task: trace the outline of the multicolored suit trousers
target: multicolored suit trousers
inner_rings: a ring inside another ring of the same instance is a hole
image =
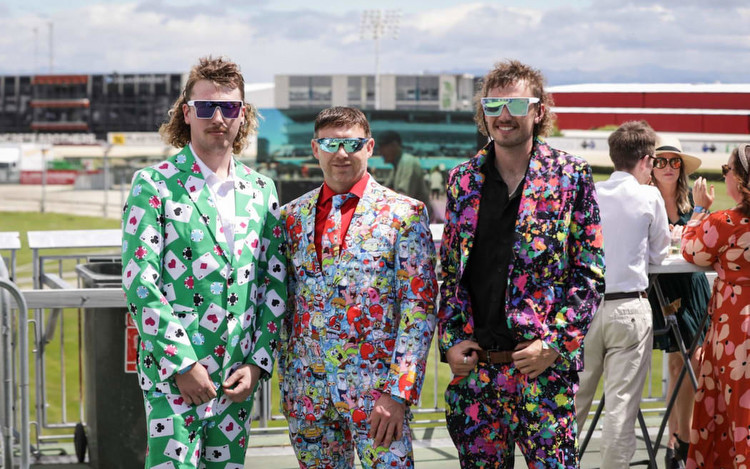
[[[479,364],[467,377],[455,377],[445,392],[447,425],[452,439],[458,450],[462,468],[514,468],[514,451],[516,443],[524,455],[529,467],[533,469],[552,468],[578,468],[577,427],[574,398],[578,385],[577,372],[568,370],[564,371],[549,368],[535,379],[529,379],[527,375],[521,373],[511,364],[493,365]]]

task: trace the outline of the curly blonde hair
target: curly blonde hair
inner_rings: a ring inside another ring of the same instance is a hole
[[[214,58],[210,56],[200,58],[198,64],[191,69],[183,92],[173,105],[168,114],[170,119],[160,126],[159,132],[165,142],[177,148],[182,148],[189,144],[191,139],[190,126],[185,122],[182,108],[189,101],[193,89],[196,83],[202,80],[207,80],[217,85],[240,90],[242,100],[245,101],[244,79],[237,64],[224,57]],[[249,135],[256,132],[258,125],[258,111],[251,103],[245,103],[245,110],[244,123],[241,127],[233,143],[233,154],[239,154],[247,144]]]
[[[554,104],[552,98],[544,89],[544,78],[541,72],[516,60],[508,60],[496,63],[494,68],[482,80],[481,87],[474,96],[475,112],[474,120],[482,134],[489,137],[489,133],[486,124],[484,112],[481,103],[481,98],[487,97],[489,91],[495,88],[503,88],[522,81],[528,84],[534,97],[540,98],[540,102],[535,106],[544,106],[545,111],[539,122],[534,125],[533,136],[547,136],[554,126],[555,114],[550,110]]]

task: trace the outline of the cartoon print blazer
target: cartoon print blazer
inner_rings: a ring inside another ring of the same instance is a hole
[[[506,316],[509,328],[519,342],[539,338],[560,354],[562,362],[557,365],[580,370],[582,366],[582,342],[604,291],[604,259],[599,210],[591,170],[584,160],[551,148],[541,140],[535,139],[522,193],[515,229],[515,239],[506,295]],[[473,338],[473,319],[469,292],[460,281],[470,256],[476,230],[484,175],[479,171],[494,143],[490,143],[473,158],[451,171],[448,187],[445,228],[441,248],[442,279],[441,300],[438,323],[439,344],[443,354],[456,343]]]
[[[240,364],[255,364],[263,370],[263,377],[269,377],[274,367],[274,350],[277,345],[280,321],[286,307],[285,260],[278,250],[284,237],[275,185],[270,179],[235,161],[235,186],[234,251],[230,253],[214,201],[189,146],[171,158],[136,173],[123,215],[123,285],[129,308],[140,335],[139,370],[142,390],[180,394],[172,376],[196,362],[203,363],[215,383],[221,383]]]
[[[286,415],[298,418],[321,418],[330,400],[339,410],[351,412],[355,421],[363,418],[374,391],[389,393],[411,403],[418,401],[425,372],[426,361],[435,326],[435,298],[437,287],[434,269],[435,249],[424,204],[383,187],[370,176],[363,197],[359,200],[332,275],[324,274],[318,261],[314,241],[316,205],[321,188],[313,190],[285,206],[281,212],[286,225],[289,272],[289,303],[282,333],[285,337],[279,362],[282,396],[282,409]]]

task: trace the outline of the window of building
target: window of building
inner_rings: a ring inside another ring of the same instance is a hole
[[[291,102],[298,101],[307,102],[310,98],[310,81],[308,76],[291,76],[289,79],[289,98]]]
[[[396,76],[396,101],[413,101],[418,100],[418,96],[417,77],[413,76]]]
[[[310,81],[311,93],[311,100],[317,103],[330,103],[332,99],[332,76],[313,76]]]

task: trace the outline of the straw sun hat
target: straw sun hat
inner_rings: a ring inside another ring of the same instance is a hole
[[[657,157],[664,154],[675,154],[681,157],[683,161],[683,165],[686,175],[689,175],[696,171],[701,165],[701,160],[694,156],[683,153],[680,141],[676,137],[668,135],[662,135],[658,134],[657,137],[655,154]]]

